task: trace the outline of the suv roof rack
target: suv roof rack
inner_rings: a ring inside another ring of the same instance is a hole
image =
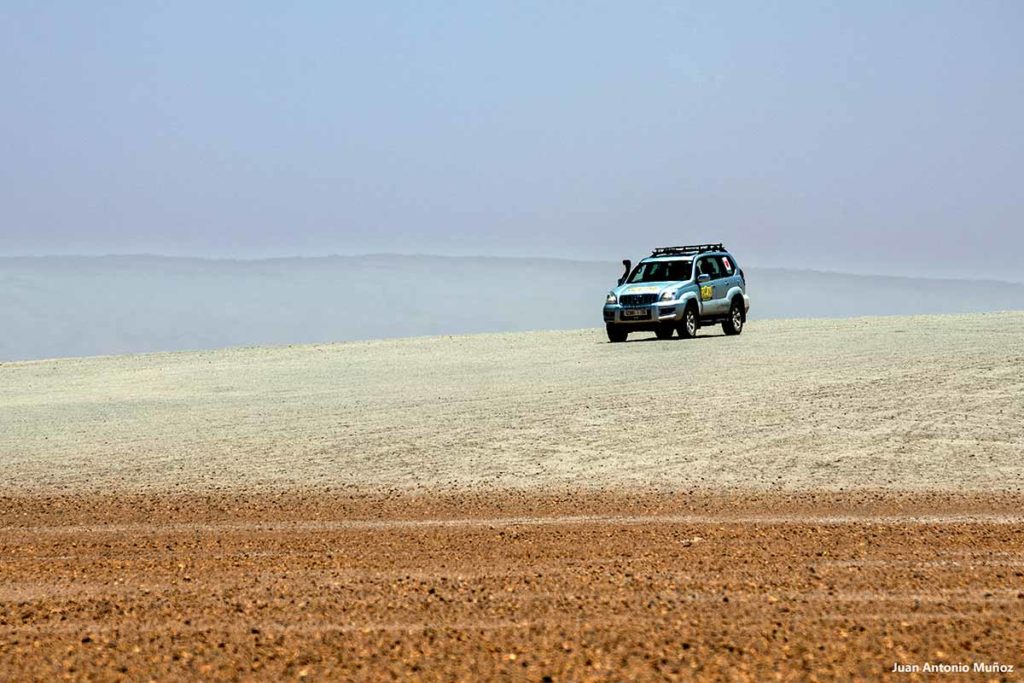
[[[656,248],[652,252],[651,257],[682,255],[694,255],[710,251],[725,251],[724,247],[722,243],[689,245]]]

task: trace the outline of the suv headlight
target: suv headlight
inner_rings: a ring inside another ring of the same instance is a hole
[[[676,299],[677,291],[670,290],[662,293],[660,297],[660,301],[672,301]]]
[[[618,303],[616,295],[610,291],[606,297],[606,304],[616,304]]]

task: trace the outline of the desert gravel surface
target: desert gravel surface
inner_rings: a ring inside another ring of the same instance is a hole
[[[1019,494],[900,494],[864,491],[848,494],[628,494],[609,492],[365,495],[315,490],[256,494],[168,495],[49,495],[6,497],[0,503],[0,678],[11,680],[279,680],[582,681],[595,680],[934,680],[935,674],[890,674],[894,665],[978,664],[989,669],[955,676],[956,680],[1017,680],[1024,661],[1024,501]]]
[[[753,321],[739,338],[706,329],[698,339],[608,344],[598,329],[4,363],[0,371],[0,680],[426,680],[430,681],[747,680],[926,680],[936,673],[890,673],[894,666],[967,665],[971,680],[1019,680],[1024,650],[1024,313],[802,321]]]
[[[657,341],[645,334],[626,344],[608,344],[602,330],[503,334],[26,362],[0,364],[0,461],[5,469],[1,487],[16,491],[83,490],[209,491],[320,485],[396,490],[544,488],[587,485],[635,488],[737,487],[753,489],[1021,490],[1024,475],[1024,312],[990,314],[825,320],[753,321],[740,337],[723,337],[719,328],[704,329],[695,340]]]

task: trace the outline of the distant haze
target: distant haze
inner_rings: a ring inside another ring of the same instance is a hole
[[[548,259],[381,256],[240,261],[145,257],[0,258],[0,361],[254,345],[277,345],[411,336],[602,327],[603,298],[621,272],[619,264]],[[952,313],[1024,309],[1024,284],[853,275],[744,266],[752,300],[751,319],[867,316],[926,313]],[[595,343],[604,341],[603,331],[594,330]],[[721,334],[719,326],[701,334]]]
[[[767,267],[1024,281],[1024,3],[1009,1],[811,2],[365,3],[307,2],[40,3],[10,0],[0,10],[0,255],[141,253],[242,258],[382,252],[544,257],[612,261],[665,244],[722,239],[750,264]]]

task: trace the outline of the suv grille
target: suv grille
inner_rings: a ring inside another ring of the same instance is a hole
[[[652,304],[656,302],[658,298],[658,294],[625,294],[620,296],[619,301],[622,306],[639,306]]]

